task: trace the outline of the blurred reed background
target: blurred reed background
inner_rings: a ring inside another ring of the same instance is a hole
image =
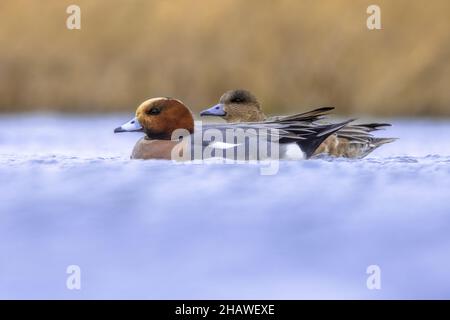
[[[339,114],[361,114],[381,116],[450,116],[450,0],[368,0],[318,0],[314,1],[294,0],[206,0],[202,1],[96,0],[0,0],[0,112],[34,111],[101,112],[133,111],[137,104],[149,96],[172,96],[181,99],[196,112],[214,103],[225,90],[244,87],[255,92],[269,113],[291,112],[318,106],[335,106]],[[82,30],[66,29],[66,7],[71,4],[80,5],[82,12]],[[366,27],[367,8],[371,3],[381,6],[382,30],[369,31]]]

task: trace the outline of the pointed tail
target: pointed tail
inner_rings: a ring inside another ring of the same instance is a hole
[[[323,141],[331,135],[341,129],[354,120],[355,119],[351,119],[344,122],[334,124],[326,125],[322,125],[311,127],[311,134],[307,136],[303,139],[296,142],[305,154],[306,158],[310,158]]]

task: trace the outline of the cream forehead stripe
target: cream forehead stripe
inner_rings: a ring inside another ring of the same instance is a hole
[[[178,102],[183,105],[185,104],[181,101],[177,99],[162,97],[155,97],[157,98],[152,98],[145,101],[138,106],[137,110],[138,110],[144,107],[152,104],[158,101],[165,100],[173,100]]]

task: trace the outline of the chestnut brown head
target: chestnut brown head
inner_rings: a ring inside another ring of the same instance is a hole
[[[201,112],[200,116],[217,116],[222,118],[229,122],[247,122],[262,121],[265,119],[265,115],[261,110],[259,103],[256,98],[251,92],[241,89],[236,90],[231,90],[224,93],[221,97],[218,104]]]
[[[120,127],[115,129],[115,132],[140,131],[145,132],[148,138],[153,139],[170,140],[174,131],[178,129],[185,129],[190,133],[194,133],[194,122],[192,114],[188,108],[179,100],[171,98],[153,98],[143,102],[136,110],[136,117],[127,123]]]

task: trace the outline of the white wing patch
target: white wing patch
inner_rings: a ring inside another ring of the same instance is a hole
[[[286,144],[281,144],[280,147],[280,159],[291,160],[301,160],[305,158],[304,152],[301,149],[296,143],[290,143]]]
[[[219,149],[227,149],[239,146],[239,144],[235,144],[229,143],[218,141],[219,142],[214,142],[209,145],[209,147]]]

